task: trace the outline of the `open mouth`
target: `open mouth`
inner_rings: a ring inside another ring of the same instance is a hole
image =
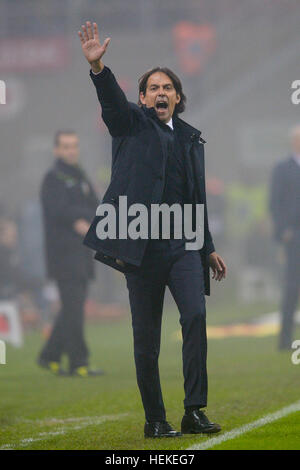
[[[168,108],[168,103],[165,101],[158,101],[155,106],[155,108],[159,110],[163,110]]]

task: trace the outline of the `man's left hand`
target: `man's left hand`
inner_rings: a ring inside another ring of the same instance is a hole
[[[221,256],[216,253],[217,252],[212,252],[209,256],[209,264],[213,272],[212,279],[215,279],[216,281],[220,281],[224,278],[225,279],[227,271],[227,268],[225,263]]]

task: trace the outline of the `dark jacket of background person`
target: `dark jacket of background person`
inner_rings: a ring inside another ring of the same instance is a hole
[[[273,220],[274,230],[274,238],[278,241],[282,241],[283,234],[287,229],[291,229],[295,237],[300,239],[300,167],[293,157],[291,157],[277,164],[273,171],[272,175],[270,201],[270,208]]]
[[[106,65],[102,72],[95,76],[90,71],[102,109],[102,117],[112,137],[112,171],[110,184],[101,202],[115,205],[118,221],[118,199],[120,195],[126,195],[128,207],[135,203],[141,203],[145,205],[150,213],[151,204],[161,204],[165,180],[166,163],[168,156],[169,146],[154,108],[140,107],[134,103],[128,102],[125,95],[119,86],[111,70]],[[174,115],[173,120],[179,130],[179,135],[184,149],[188,182],[189,199],[196,203],[205,205],[204,238],[204,245],[200,252],[204,269],[206,295],[210,295],[208,255],[215,250],[209,230],[206,203],[204,155],[204,142],[200,137],[201,132]],[[96,231],[97,224],[102,217],[96,216],[85,238],[84,243],[96,251],[95,258],[123,272],[127,272],[134,266],[140,266],[148,240],[144,239],[133,240],[129,238],[124,240],[112,239],[99,240]],[[127,263],[124,268],[117,264],[114,258],[118,258]]]
[[[14,222],[0,216],[0,300],[14,300],[19,292],[26,287],[25,279],[20,268],[18,252],[16,226]]]
[[[76,233],[73,227],[75,221],[79,219],[92,220],[99,202],[94,190],[91,184],[83,171],[79,166],[67,164],[62,159],[57,158],[53,167],[47,173],[44,178],[41,189],[41,199],[43,211],[45,240],[47,271],[49,278],[58,280],[75,279],[88,279],[94,276],[93,260],[89,250],[82,243],[82,236]]]

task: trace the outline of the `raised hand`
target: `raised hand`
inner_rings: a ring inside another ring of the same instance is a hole
[[[104,65],[101,61],[102,56],[105,54],[108,45],[110,41],[110,38],[106,38],[103,44],[101,44],[99,38],[98,27],[95,21],[92,26],[91,22],[87,21],[86,26],[82,24],[82,31],[77,31],[81,42],[83,52],[87,60],[90,64],[93,72],[97,73],[101,71]]]

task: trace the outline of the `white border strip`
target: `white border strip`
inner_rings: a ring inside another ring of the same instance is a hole
[[[108,421],[112,421],[120,419],[128,416],[128,412],[123,414],[113,415],[106,415],[92,418],[88,417],[78,418],[68,418],[64,420],[60,420],[55,418],[51,418],[47,420],[42,421],[38,420],[36,422],[28,420],[23,421],[25,422],[33,424],[35,423],[39,425],[46,424],[44,425],[55,424],[66,424],[74,422],[79,421],[80,424],[73,425],[59,428],[55,431],[45,432],[40,432],[35,436],[19,440],[10,444],[1,445],[0,450],[8,450],[17,449],[20,447],[24,447],[38,441],[46,440],[52,437],[63,435],[71,431],[75,431],[80,430],[88,426],[97,425],[102,424]]]
[[[280,419],[290,414],[295,412],[300,411],[300,401],[295,403],[281,409],[276,412],[267,415],[253,422],[227,432],[220,436],[209,439],[201,444],[196,444],[185,450],[204,450],[209,449],[213,447],[222,443],[240,436],[245,433]]]

